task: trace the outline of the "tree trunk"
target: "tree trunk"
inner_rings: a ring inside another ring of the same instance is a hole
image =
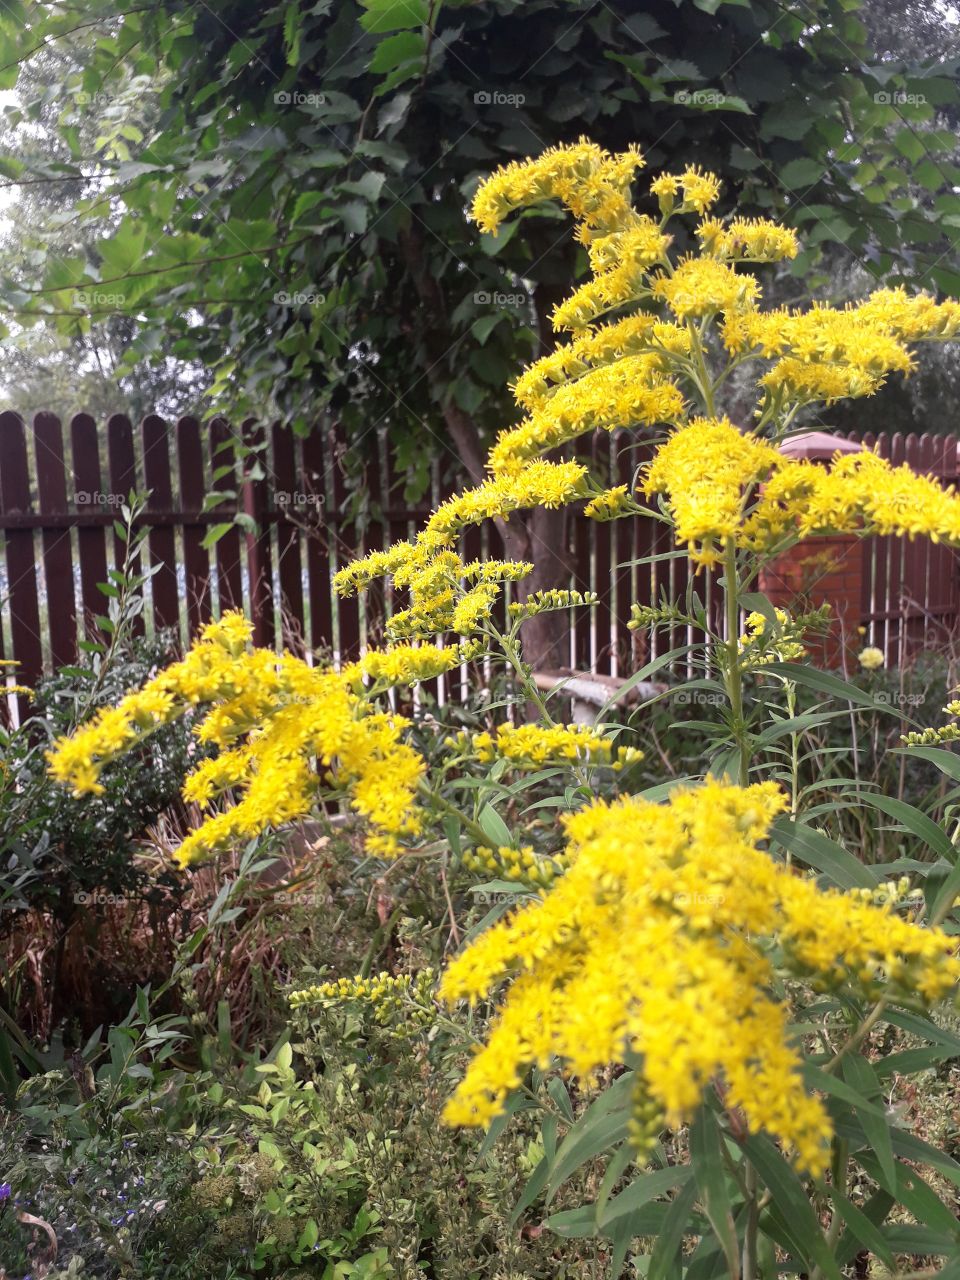
[[[425,340],[428,363],[426,376],[443,411],[444,421],[465,470],[473,482],[481,482],[485,473],[485,453],[476,422],[450,399],[446,380],[450,372],[445,357],[449,340],[446,302],[441,285],[425,263],[421,230],[415,223],[402,237],[404,251],[425,314],[432,318]],[[521,586],[522,597],[536,591],[567,586],[572,575],[566,550],[567,513],[563,508],[555,510],[539,509],[529,512],[516,512],[507,521],[498,521],[508,559],[533,562],[534,570]],[[561,612],[541,615],[525,622],[522,635],[524,660],[535,669],[555,667],[569,662],[567,616]],[[539,285],[533,293],[542,355],[556,345],[548,313],[564,292],[559,287]]]

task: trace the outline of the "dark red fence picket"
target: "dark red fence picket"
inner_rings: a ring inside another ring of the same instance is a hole
[[[258,642],[348,660],[381,638],[384,618],[401,605],[387,584],[358,599],[337,600],[332,591],[332,575],[355,555],[411,535],[433,506],[463,481],[436,463],[429,491],[417,506],[404,502],[404,481],[382,436],[365,470],[362,503],[353,501],[346,443],[332,428],[300,438],[281,428],[182,418],[173,425],[152,414],[136,428],[121,414],[100,425],[84,413],[73,418],[67,431],[55,415],[39,413],[29,428],[15,412],[0,416],[0,658],[17,660],[16,679],[30,685],[45,672],[76,660],[79,640],[100,638],[95,615],[106,613],[107,599],[98,587],[124,554],[113,525],[131,491],[150,493],[142,520],[149,533],[142,553],[153,572],[147,586],[142,629],[171,628],[185,644],[210,617],[240,606],[252,617]],[[625,520],[602,524],[571,514],[559,558],[571,586],[598,593],[594,608],[572,612],[558,664],[622,676],[669,651],[681,651],[702,637],[680,622],[654,635],[627,628],[633,601],[682,600],[689,587],[713,616],[718,594],[714,576],[694,569],[674,547],[662,521]],[[896,663],[924,644],[944,644],[955,638],[960,616],[960,577],[956,552],[921,540],[874,538],[865,544],[862,613],[867,638]],[[957,441],[949,436],[861,436],[894,463],[906,462],[950,485],[957,480]],[[594,472],[612,483],[632,484],[650,449],[636,434],[600,435],[588,446]],[[504,554],[498,528],[488,525],[465,532],[464,555],[470,560]],[[459,695],[467,673],[456,673],[433,690],[442,698]]]

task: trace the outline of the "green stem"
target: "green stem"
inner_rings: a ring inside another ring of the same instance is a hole
[[[749,782],[749,745],[744,716],[742,676],[738,641],[740,612],[736,544],[731,537],[727,542],[724,555],[724,590],[727,629],[726,646],[726,658],[723,671],[724,684],[730,701],[733,737],[737,745],[739,761],[738,781],[741,786],[747,786]]]
[[[748,1196],[747,1203],[747,1213],[742,1250],[741,1280],[757,1280],[758,1270],[759,1206],[757,1196],[757,1175],[755,1167],[748,1160],[745,1169],[745,1179]]]
[[[490,626],[516,675],[525,695],[536,707],[541,717],[548,727],[555,727],[556,723],[549,711],[546,701],[530,676],[530,671],[523,662],[513,636],[501,634],[496,628]],[[572,771],[579,785],[589,791],[590,785],[586,770],[578,766],[574,766]]]
[[[845,1195],[849,1149],[848,1141],[835,1137],[833,1145],[832,1170],[832,1185],[841,1195]],[[830,1225],[826,1233],[826,1244],[833,1255],[844,1224],[842,1217],[835,1209],[832,1215]],[[823,1270],[818,1264],[812,1272],[809,1280],[823,1280]]]
[[[790,797],[790,818],[795,821],[798,815],[799,799],[799,753],[800,733],[794,730],[791,734],[791,774]],[[788,719],[795,718],[797,708],[796,695],[796,684],[792,681],[785,681],[785,688]],[[788,848],[785,853],[785,861],[787,866],[791,866],[792,856],[791,852]]]

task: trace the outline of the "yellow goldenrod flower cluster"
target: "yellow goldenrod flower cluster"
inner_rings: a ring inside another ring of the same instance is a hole
[[[805,627],[802,622],[795,621],[785,610],[778,607],[774,610],[776,622],[772,624],[770,619],[760,612],[750,612],[745,621],[745,632],[738,640],[738,648],[744,669],[754,668],[776,662],[792,662],[801,660],[806,651],[802,641]]]
[[[882,650],[873,646],[869,646],[862,649],[858,655],[858,660],[860,664],[865,670],[870,671],[876,670],[884,666],[885,660],[884,654]]]
[[[583,593],[577,590],[549,589],[532,593],[522,602],[513,602],[508,607],[508,613],[513,618],[529,618],[545,612],[574,607],[595,605],[599,599],[597,593],[591,591]]]
[[[563,852],[548,856],[538,855],[531,846],[520,847],[502,846],[496,851],[484,846],[464,851],[462,860],[464,869],[477,874],[488,874],[538,890],[549,886],[565,870],[568,860]]]
[[[723,343],[730,355],[779,360],[759,381],[762,387],[782,394],[785,401],[798,404],[874,394],[890,371],[911,372],[915,361],[906,343],[924,340],[942,341],[954,338],[960,333],[960,304],[951,299],[939,304],[927,295],[908,295],[904,289],[877,291],[864,302],[838,309],[820,303],[805,311],[779,309],[766,312],[746,310],[726,314],[721,329]]]
[[[702,564],[711,564],[719,560],[724,544],[740,530],[750,489],[770,472],[781,456],[768,443],[750,434],[741,433],[725,417],[717,420],[698,418],[672,434],[645,469],[643,489],[649,495],[663,493],[672,517],[677,540],[688,544],[692,556]]]
[[[635,173],[645,162],[637,147],[614,156],[583,137],[576,145],[549,148],[536,159],[512,163],[500,169],[480,186],[473,201],[472,217],[483,231],[494,235],[505,217],[515,209],[551,200],[560,200],[586,228],[602,231],[617,229],[633,210],[628,199],[629,187]]]
[[[559,507],[582,493],[586,468],[580,463],[569,462],[557,463],[537,460],[509,473],[501,473],[473,489],[465,491],[444,503],[431,515],[417,540],[417,545],[430,549],[448,548],[463,528],[487,519],[506,516],[516,510],[535,507]]]
[[[628,486],[624,484],[609,489],[590,500],[583,509],[583,515],[601,521],[607,521],[618,518],[635,509],[635,505],[632,500],[628,490]]]
[[[410,685],[433,678],[452,669],[468,659],[465,645],[442,647],[432,644],[422,644],[415,646],[400,646],[391,650],[371,650],[362,657],[353,669],[372,681],[379,681],[389,686]]]
[[[718,258],[771,262],[795,258],[799,251],[799,242],[795,232],[772,221],[760,219],[754,220],[737,218],[727,224],[715,219],[704,220],[697,229],[696,233],[702,244],[704,252]]]
[[[677,540],[688,545],[692,558],[703,564],[715,564],[728,540],[762,551],[819,533],[850,532],[930,537],[933,541],[960,541],[960,497],[930,477],[916,474],[908,465],[896,467],[868,450],[836,458],[828,468],[807,460],[786,458],[772,444],[752,434],[739,432],[727,419],[696,419],[672,434],[645,470],[644,491],[662,494],[673,519]]]
[[[710,257],[695,257],[682,260],[671,274],[657,275],[652,282],[652,297],[664,301],[679,320],[699,319],[721,313],[732,312],[737,314],[753,309],[760,294],[760,286],[755,277],[737,271],[733,266]]]
[[[436,982],[435,970],[428,967],[413,975],[408,974],[392,975],[384,970],[373,977],[340,978],[291,992],[288,999],[292,1008],[328,1007],[345,1002],[364,1002],[372,1007],[375,1021],[382,1026],[401,1018],[414,1026],[422,1026],[433,1020],[433,993]]]
[[[953,717],[955,722],[937,727],[929,727],[921,731],[912,731],[902,736],[901,740],[907,745],[933,745],[960,740],[960,701],[954,699],[944,707],[945,713]]]
[[[480,761],[488,762],[496,758],[503,758],[517,764],[539,768],[551,762],[594,764],[610,763],[613,759],[614,743],[591,725],[577,724],[545,726],[534,723],[515,725],[505,723],[498,726],[496,733],[483,732],[472,735],[472,750]]]
[[[684,327],[662,321],[654,314],[641,313],[593,329],[568,344],[560,346],[528,367],[513,386],[514,396],[519,406],[529,412],[545,407],[557,384],[578,378],[593,368],[612,363],[626,356],[656,356],[673,351],[683,352],[689,349],[690,335]]]
[[[492,613],[503,583],[517,581],[531,572],[533,566],[527,562],[494,560],[465,564],[454,549],[462,529],[487,519],[508,517],[512,511],[540,506],[557,507],[585,494],[586,466],[573,462],[552,462],[536,459],[526,465],[497,476],[444,502],[431,516],[414,542],[402,541],[384,551],[375,551],[349,564],[335,575],[334,588],[343,595],[362,589],[379,576],[391,575],[395,586],[409,590],[410,606],[393,614],[386,626],[390,639],[425,638],[450,629],[466,636],[480,629]]]
[[[682,412],[683,398],[676,386],[662,379],[657,370],[658,356],[625,356],[615,363],[593,368],[575,381],[560,384],[544,407],[535,411],[517,427],[501,433],[490,451],[488,463],[497,478],[523,473],[524,464],[539,454],[560,446],[594,429],[614,430],[624,425],[651,424],[676,418]]]
[[[717,201],[721,187],[719,179],[711,173],[702,171],[696,166],[690,166],[679,175],[663,174],[651,183],[651,193],[659,199],[662,213],[695,211],[702,214]],[[680,207],[675,208],[678,193],[681,197]]]
[[[813,880],[775,861],[759,847],[785,798],[773,782],[742,788],[711,779],[698,789],[677,789],[662,806],[634,797],[596,804],[565,818],[570,864],[548,893],[482,933],[451,963],[440,984],[446,1002],[483,1000],[507,979],[510,983],[488,1037],[445,1110],[448,1123],[482,1125],[490,1121],[533,1063],[544,1069],[557,1057],[567,1072],[587,1079],[631,1050],[640,1056],[643,1086],[671,1124],[689,1121],[711,1079],[723,1079],[728,1105],[740,1108],[752,1130],[764,1129],[783,1142],[800,1166],[819,1174],[826,1166],[831,1127],[826,1108],[803,1088],[800,1054],[789,1038],[789,1010],[772,996],[775,962],[823,992],[843,988],[871,997],[883,987],[890,995],[932,1002],[951,993],[960,976],[954,941],[939,930],[921,928],[855,895],[820,889]]]
[[[420,755],[400,739],[406,720],[377,711],[362,695],[362,676],[367,673],[386,683],[406,682],[415,671],[446,669],[458,650],[428,650],[422,659],[416,649],[397,649],[379,659],[371,655],[342,671],[311,667],[293,656],[250,647],[251,625],[237,612],[208,625],[187,655],[112,708],[104,709],[72,736],[58,739],[48,756],[51,773],[78,793],[103,791],[98,776],[107,763],[131,748],[156,728],[196,709],[198,739],[218,749],[217,756],[203,761],[187,779],[184,790],[187,800],[208,808],[228,789],[243,793],[236,804],[207,818],[180,846],[177,857],[183,866],[310,812],[322,780],[347,790],[354,808],[375,827],[367,845],[371,852],[390,856],[399,851],[401,837],[417,834],[423,821],[414,800],[424,768]]]

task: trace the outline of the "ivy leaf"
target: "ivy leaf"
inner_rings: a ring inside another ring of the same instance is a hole
[[[800,157],[790,161],[779,170],[780,181],[789,189],[796,190],[809,187],[814,185],[823,177],[824,168],[820,161],[809,157]]]
[[[372,203],[376,202],[385,183],[385,174],[373,170],[369,170],[358,179],[343,182],[340,189],[349,193],[360,196]]]
[[[387,73],[404,64],[414,60],[421,60],[424,56],[426,44],[422,32],[403,31],[379,41],[369,65],[371,71],[377,73]]]

